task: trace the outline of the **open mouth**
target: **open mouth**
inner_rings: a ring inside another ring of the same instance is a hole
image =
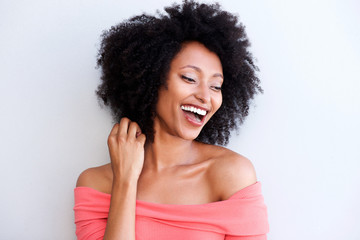
[[[194,123],[200,124],[200,125],[202,124],[204,119],[208,112],[206,111],[192,106],[182,105],[181,108],[184,112],[188,119],[189,120]]]

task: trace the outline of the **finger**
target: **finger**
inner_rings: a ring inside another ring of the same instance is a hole
[[[111,136],[116,135],[118,134],[119,126],[119,125],[117,122],[113,127],[109,135]]]
[[[137,137],[137,141],[141,142],[143,146],[145,144],[146,138],[145,134],[141,134]]]
[[[107,142],[109,147],[114,144],[117,140],[117,136],[119,128],[119,124],[115,124],[112,129],[108,137],[108,141]]]
[[[134,139],[139,135],[141,134],[141,130],[139,126],[136,122],[131,122],[129,127],[128,134],[128,139]]]
[[[127,118],[125,117],[121,119],[119,125],[118,137],[121,138],[127,139],[128,130],[130,122],[132,122]]]

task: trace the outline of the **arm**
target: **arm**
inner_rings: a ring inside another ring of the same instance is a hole
[[[136,196],[136,188],[137,186],[136,182],[126,182],[114,181],[112,191],[109,213],[104,237],[103,240],[124,239],[135,240],[135,218]]]
[[[124,117],[119,124],[114,125],[108,139],[108,143],[111,162],[111,168],[107,165],[86,170],[80,175],[77,183],[77,187],[89,187],[102,192],[111,192],[110,204],[108,208],[104,210],[103,205],[97,205],[103,200],[92,199],[92,196],[80,195],[76,195],[75,199],[79,201],[75,211],[76,232],[79,240],[101,239],[110,240],[120,239],[135,240],[135,210],[136,204],[137,182],[143,166],[145,135],[141,134],[141,131],[138,125]]]
[[[122,118],[120,124],[116,124],[113,128],[109,136],[108,141],[109,150],[113,174],[112,194],[111,199],[108,219],[104,237],[104,240],[112,240],[119,239],[135,240],[135,212],[136,202],[137,182],[143,166],[144,158],[144,151],[145,135],[141,133],[140,127],[135,123],[126,118]]]

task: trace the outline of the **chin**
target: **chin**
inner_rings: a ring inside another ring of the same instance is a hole
[[[182,139],[192,141],[196,139],[200,134],[200,132],[191,132],[193,133],[187,132],[189,133],[183,133],[179,135]]]

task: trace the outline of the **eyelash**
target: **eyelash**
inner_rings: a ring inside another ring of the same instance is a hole
[[[186,76],[182,75],[181,74],[181,78],[182,78],[189,82],[195,82],[195,80]],[[216,91],[221,91],[222,89],[223,88],[219,87],[214,86],[213,89]]]
[[[190,82],[195,82],[195,80],[191,78],[187,77],[183,75],[181,77],[186,80]]]

